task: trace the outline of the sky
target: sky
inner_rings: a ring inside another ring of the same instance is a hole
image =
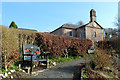
[[[96,12],[96,18],[98,23],[104,28],[116,28],[118,27],[114,24],[117,20],[118,14],[118,2],[2,2],[2,4],[0,3],[2,6],[2,15],[1,14],[2,18],[2,23],[0,23],[0,25],[2,25],[9,26],[12,21],[13,21],[17,24],[19,28],[32,29],[36,30],[39,32],[52,31],[66,23],[75,24],[76,24],[80,21],[81,21],[85,24],[87,24],[90,20],[90,13],[89,13],[91,9],[94,9]]]

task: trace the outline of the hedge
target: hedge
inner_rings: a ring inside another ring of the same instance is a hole
[[[53,57],[59,58],[60,57],[63,55],[65,49],[69,49],[69,54],[72,55],[77,55],[75,56],[84,55],[86,53],[87,49],[89,49],[92,45],[92,44],[91,40],[79,38],[65,36],[61,36],[48,33],[43,33],[39,34],[39,33],[35,35],[37,35],[36,40],[37,43],[35,43],[39,46],[41,46],[41,48],[45,51],[49,51]]]
[[[57,58],[61,57],[64,53],[65,49],[67,49],[69,53],[69,55],[73,55],[77,56],[80,55],[84,55],[87,50],[88,49],[92,46],[92,42],[91,41],[87,39],[83,39],[72,37],[63,36],[55,35],[48,33],[40,33],[35,31],[25,30],[14,29],[10,29],[4,26],[1,26],[0,27],[2,27],[2,50],[3,58],[3,62],[9,63],[9,65],[15,62],[17,58],[22,60],[22,44],[25,45],[35,45],[40,47],[41,51],[42,52],[49,51],[51,56]],[[6,57],[6,61],[4,61],[5,59],[5,55]]]

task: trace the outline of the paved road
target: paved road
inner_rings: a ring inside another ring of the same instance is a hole
[[[78,66],[84,63],[89,61],[89,58],[87,57],[85,58],[77,59],[75,60],[63,63],[60,63],[59,65],[52,69],[47,70],[43,72],[39,72],[36,76],[33,76],[33,78],[73,78],[74,74],[74,72]]]

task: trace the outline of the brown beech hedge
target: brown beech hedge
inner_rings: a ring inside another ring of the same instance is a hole
[[[25,45],[35,45],[40,47],[41,51],[42,52],[49,51],[51,56],[57,58],[61,57],[64,53],[64,50],[67,49],[68,49],[69,53],[69,55],[83,55],[86,51],[87,49],[91,47],[91,41],[89,40],[82,39],[78,38],[63,36],[54,35],[49,33],[40,33],[36,31],[26,30],[17,29],[5,27],[6,26],[0,26],[2,28],[2,32],[1,37],[2,35],[2,40],[0,46],[1,44],[1,49],[3,62],[2,66],[7,70],[7,68],[10,68],[10,65],[15,64],[13,63],[18,62],[23,60],[22,57],[23,57],[22,54],[23,54],[22,51],[22,44]]]
[[[37,33],[36,36],[37,34],[36,41],[37,45],[41,47],[43,50],[44,51],[48,51],[50,52],[52,57],[58,58],[62,56],[64,52],[65,49],[69,50],[69,54],[72,55],[77,55],[75,56],[84,55],[86,53],[87,49],[89,49],[92,45],[92,44],[91,40],[79,38],[72,37],[62,36],[52,34],[48,33]]]

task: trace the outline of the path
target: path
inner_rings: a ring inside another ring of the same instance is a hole
[[[74,75],[73,76],[74,72],[78,66],[84,63],[89,61],[89,58],[87,57],[85,58],[83,58],[71,61],[63,63],[61,63],[54,68],[52,69],[47,70],[43,72],[39,72],[36,76],[33,76],[33,78],[71,78],[72,79]]]

